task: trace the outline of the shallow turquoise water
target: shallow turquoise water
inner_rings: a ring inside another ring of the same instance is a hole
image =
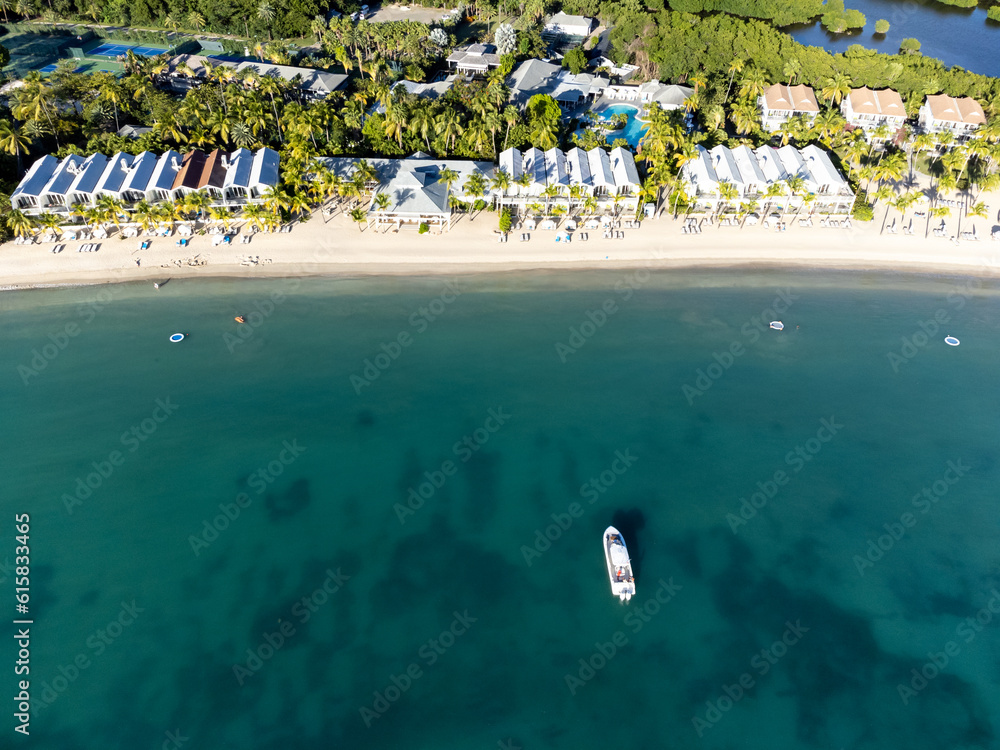
[[[995,748],[1000,720],[1000,616],[988,611],[1000,581],[997,503],[1000,396],[995,386],[1000,306],[996,288],[961,279],[874,275],[610,271],[433,279],[171,282],[156,293],[147,285],[3,294],[0,345],[5,520],[0,561],[13,556],[13,512],[31,513],[33,734],[4,744],[41,748],[320,748],[603,748],[607,747],[810,748]],[[611,523],[623,529],[635,562],[639,595],[626,607],[611,598],[600,546],[601,531]],[[898,688],[947,651],[948,664],[912,696]],[[0,652],[13,695],[11,638]],[[180,346],[166,340],[176,329],[191,334]],[[780,334],[765,327],[776,316],[787,326]],[[942,343],[946,332],[963,340],[957,349]],[[239,337],[238,312],[251,320]]]

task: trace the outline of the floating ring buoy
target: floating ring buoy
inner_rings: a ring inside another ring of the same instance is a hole
[[[778,330],[783,330],[784,326],[783,322],[779,321],[772,321],[769,326],[771,329]]]
[[[956,346],[960,345],[960,340],[953,336],[945,336],[944,342],[950,346]]]
[[[174,343],[177,343],[183,341],[186,335],[182,333],[175,333],[170,336],[169,340]]]

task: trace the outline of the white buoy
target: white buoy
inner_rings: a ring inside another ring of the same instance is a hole
[[[183,341],[186,335],[182,333],[175,333],[170,336],[169,340],[174,343],[177,343]]]
[[[770,328],[776,330],[783,330],[784,326],[783,322],[779,321],[771,321],[770,324]]]
[[[953,336],[945,336],[944,342],[950,346],[956,346],[960,345],[960,340]]]

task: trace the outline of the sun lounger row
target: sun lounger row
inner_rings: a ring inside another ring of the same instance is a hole
[[[99,244],[94,243],[92,244],[85,244],[78,247],[77,252],[95,252],[99,250],[100,246]]]
[[[62,252],[65,247],[66,246],[62,244],[58,244],[51,249],[51,252],[55,254],[58,253]]]
[[[689,224],[691,225],[682,226],[682,234],[697,234],[702,232],[702,229],[696,224]]]
[[[522,233],[520,236],[520,241],[524,242],[530,240],[530,234],[526,233]]]
[[[620,231],[613,230],[605,231],[603,237],[606,239],[624,239],[624,232]]]

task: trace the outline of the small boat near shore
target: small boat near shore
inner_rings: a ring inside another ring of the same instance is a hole
[[[607,566],[613,595],[618,597],[623,602],[628,602],[635,593],[635,583],[630,560],[625,542],[620,532],[614,526],[610,526],[605,530],[603,540]]]

